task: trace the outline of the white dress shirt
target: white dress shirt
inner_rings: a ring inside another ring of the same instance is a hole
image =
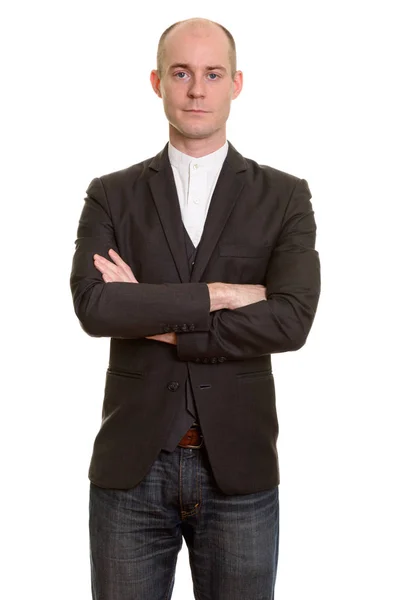
[[[228,152],[228,141],[224,145],[214,152],[198,158],[187,155],[177,149],[169,141],[168,148],[168,153],[176,185],[183,223],[195,247],[197,246],[201,238],[210,202],[222,166]]]

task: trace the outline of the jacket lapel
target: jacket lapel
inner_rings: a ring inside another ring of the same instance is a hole
[[[188,283],[190,280],[190,274],[185,244],[183,225],[178,197],[174,178],[168,155],[168,142],[163,150],[153,158],[149,166],[152,170],[157,171],[149,179],[149,184],[164,232],[180,278],[183,283]]]
[[[191,276],[188,263],[184,237],[184,230],[181,215],[180,207],[173,174],[168,155],[168,143],[152,160],[149,167],[156,172],[149,178],[149,183],[162,226],[182,282],[199,282],[228,219],[244,186],[243,177],[238,174],[249,168],[246,161],[228,140],[228,152],[217,181],[210,203],[202,236],[197,251],[196,259]]]
[[[191,277],[191,282],[199,282],[214,250],[219,238],[238,199],[244,187],[244,178],[238,174],[247,169],[247,164],[243,156],[232,145],[228,140],[228,152],[219,175],[210,203],[204,227],[203,233],[198,246],[196,258]]]

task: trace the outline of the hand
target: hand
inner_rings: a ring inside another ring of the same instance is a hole
[[[172,332],[171,333],[157,334],[153,336],[146,336],[147,339],[151,339],[171,344],[176,345],[177,343],[176,333]]]
[[[94,255],[94,265],[102,274],[103,279],[106,283],[115,282],[123,282],[138,283],[131,269],[113,249],[109,249],[109,254],[114,263],[97,254]]]
[[[263,300],[267,300],[266,295],[266,287],[262,285],[256,284],[230,284],[232,293],[229,305],[229,308],[232,310],[246,306]]]
[[[114,263],[97,254],[94,255],[94,265],[102,274],[103,279],[106,283],[115,282],[122,282],[139,283],[132,272],[131,268],[129,267],[113,249],[109,249],[109,254]],[[163,342],[176,345],[176,333],[166,333],[152,336],[145,336],[149,339],[152,339]]]
[[[255,284],[229,284],[217,282],[208,284],[210,296],[210,312],[216,311],[222,309],[228,309],[233,310],[262,300],[266,300],[266,286]]]

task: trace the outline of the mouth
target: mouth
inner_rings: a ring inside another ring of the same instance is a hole
[[[189,112],[197,114],[207,114],[208,111],[199,110],[193,109],[191,109],[184,112]]]

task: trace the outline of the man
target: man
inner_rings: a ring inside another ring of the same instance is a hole
[[[100,600],[159,600],[171,598],[177,558],[184,536],[187,545],[196,600],[269,600],[273,598],[278,556],[279,522],[279,472],[276,445],[278,429],[270,354],[302,348],[313,323],[320,291],[319,257],[315,249],[316,228],[307,181],[243,157],[225,137],[231,101],[241,93],[243,74],[236,70],[235,43],[230,33],[219,24],[203,19],[191,19],[170,26],[160,38],[156,69],[151,72],[151,86],[163,102],[169,125],[169,142],[157,156],[117,172],[95,179],[90,183],[79,224],[71,277],[74,308],[82,326],[89,335],[110,337],[110,358],[106,377],[101,427],[95,441],[90,468],[90,547],[93,598]]]

